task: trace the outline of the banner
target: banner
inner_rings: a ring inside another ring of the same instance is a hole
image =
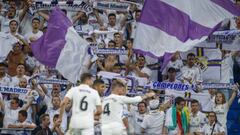
[[[208,37],[206,41],[209,42],[218,42],[231,43],[235,40],[236,40],[237,37],[240,36],[240,30],[228,30],[224,31],[217,31],[213,33],[213,34]]]
[[[128,3],[114,2],[103,1],[99,2],[94,2],[93,4],[93,8],[94,8],[102,10],[108,10],[123,11],[128,11],[130,6]]]
[[[97,46],[92,46],[88,49],[90,50],[88,51],[90,55],[99,55],[103,54],[110,55],[108,54],[115,55],[126,55],[128,54],[128,50],[122,49],[108,48],[100,48]]]
[[[46,79],[39,75],[37,75],[33,76],[33,77],[29,79],[29,83],[31,84],[31,81],[34,79],[35,80],[37,84],[57,84],[68,85],[69,83],[70,82],[66,80],[56,79]]]
[[[0,93],[4,93],[15,94],[25,94],[26,95],[27,94],[29,90],[25,88],[14,87],[6,86],[0,86]]]
[[[88,14],[92,12],[93,11],[92,6],[81,0],[80,1],[66,2],[54,2],[48,1],[34,2],[31,7],[30,9],[33,13],[34,12],[41,10],[52,10],[55,6],[59,6],[62,9],[64,9],[68,11],[82,11],[87,13]]]

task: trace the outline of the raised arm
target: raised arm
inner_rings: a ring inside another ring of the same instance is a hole
[[[228,107],[230,107],[234,100],[237,94],[238,88],[239,88],[239,84],[237,83],[236,83],[233,88],[233,92],[228,102]]]
[[[49,15],[41,11],[38,11],[37,13],[46,20],[48,21],[49,19]]]

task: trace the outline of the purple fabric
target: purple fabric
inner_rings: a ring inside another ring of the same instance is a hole
[[[171,59],[174,54],[172,53],[165,53],[163,57],[163,62],[161,66],[161,71],[163,71],[163,70],[167,65]]]
[[[174,36],[179,40],[183,42],[187,41],[189,39],[199,39],[204,36],[211,34],[215,29],[216,28],[209,28],[195,22],[191,20],[189,16],[185,13],[181,11],[176,8],[169,5],[159,0],[146,0],[145,3],[141,17],[140,22],[157,28],[163,31],[164,31],[170,35]]]
[[[227,0],[211,0],[211,1],[225,9],[234,15],[239,16],[240,16],[240,6],[237,5],[232,2],[233,1]]]
[[[67,32],[67,30],[72,24],[70,20],[67,17],[61,10],[59,7],[55,7],[50,16],[50,18],[48,22],[48,25],[47,32],[42,35],[44,36],[41,37],[31,45],[32,51],[37,60],[41,62],[41,63],[50,67],[53,68],[55,67],[59,57],[62,49],[63,49],[66,42],[65,40],[65,36]]]

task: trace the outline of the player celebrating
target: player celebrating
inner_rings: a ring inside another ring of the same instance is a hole
[[[67,93],[62,103],[61,104],[60,117],[59,117],[61,122],[63,113],[65,109],[65,107],[69,101],[70,100],[72,100],[72,116],[70,121],[69,130],[70,134],[73,135],[94,135],[94,115],[98,116],[99,115],[100,115],[102,111],[101,106],[101,101],[98,92],[90,87],[93,83],[92,79],[92,75],[88,73],[84,73],[81,77],[81,85],[76,87],[71,88]]]
[[[124,104],[128,104],[140,102],[145,99],[150,98],[155,96],[155,93],[147,93],[146,95],[142,96],[131,97],[123,96],[123,93],[127,94],[126,93],[126,88],[124,84],[121,81],[117,80],[113,82],[112,87],[112,94],[107,97],[103,99],[103,105],[102,124],[102,134],[105,135],[126,135],[126,129],[122,120],[123,118],[123,113],[124,107],[123,109]]]

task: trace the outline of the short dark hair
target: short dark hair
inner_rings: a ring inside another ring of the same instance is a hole
[[[95,86],[101,84],[105,84],[105,82],[101,79],[97,79],[93,82],[93,86]]]
[[[141,14],[142,10],[139,10],[139,9],[135,11],[136,13],[140,12]]]
[[[18,104],[20,104],[20,102],[19,98],[15,97],[11,99],[13,100]]]
[[[89,79],[91,79],[93,77],[92,74],[88,73],[83,73],[81,76],[80,80],[81,82],[82,83]]]
[[[144,104],[146,108],[147,106],[146,102],[142,102],[144,101],[140,102],[139,102],[137,106],[139,107],[140,104]]]
[[[14,22],[16,22],[17,26],[19,25],[18,21],[13,19],[13,21],[12,19],[9,23],[9,25]]]
[[[114,16],[116,19],[116,14],[112,13],[111,12],[108,16],[108,18],[112,16]]]
[[[168,72],[176,72],[176,69],[174,67],[170,67],[169,69],[168,67]]]
[[[176,97],[175,100],[175,105],[179,105],[181,102],[185,101],[185,99],[181,97]]]
[[[42,114],[39,119],[40,119],[41,124],[45,119],[47,117],[49,117],[49,114]]]
[[[59,118],[59,114],[55,114],[53,118],[53,119],[57,118],[58,119]]]
[[[20,62],[20,63],[17,64],[17,67],[21,65],[25,66],[23,67],[26,68],[25,64]]]
[[[18,113],[25,117],[26,119],[28,115],[28,114],[26,110],[20,110]]]
[[[118,35],[122,35],[121,34],[120,32],[116,32],[115,34],[114,32],[114,36]]]
[[[107,43],[114,43],[112,44],[116,45],[116,42],[112,40],[111,40]]]
[[[40,22],[40,19],[35,17],[35,18],[32,19],[32,22],[35,20],[39,22]]]
[[[199,105],[199,101],[195,99],[194,98],[191,102],[191,104],[198,103]]]
[[[195,57],[195,54],[193,53],[188,53],[187,55],[187,59],[189,57]]]

